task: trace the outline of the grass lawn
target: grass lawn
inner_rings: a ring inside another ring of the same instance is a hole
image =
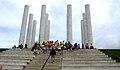
[[[110,57],[113,57],[111,58],[117,61],[115,62],[120,62],[120,49],[98,49],[103,52]]]

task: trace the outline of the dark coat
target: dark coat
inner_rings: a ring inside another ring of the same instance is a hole
[[[50,51],[50,55],[55,55],[56,53],[55,49],[53,49]]]

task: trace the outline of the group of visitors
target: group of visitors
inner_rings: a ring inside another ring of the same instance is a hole
[[[15,45],[11,48],[17,48],[24,49],[22,48],[28,48],[26,43],[25,46],[26,47],[24,47],[22,43],[18,45],[18,47]]]
[[[47,50],[50,50],[50,53],[52,61],[54,62],[55,55],[61,55],[61,50],[67,50],[72,51],[73,50],[80,49],[80,47],[81,49],[80,44],[76,43],[74,45],[69,41],[67,42],[63,41],[59,42],[57,39],[55,42],[51,41],[45,41],[47,42],[43,41],[41,44],[37,42],[33,45],[32,50],[35,54],[36,54],[40,53],[36,51],[41,49],[41,51],[42,49],[44,54]],[[92,50],[93,47],[91,42],[91,44],[90,47],[87,43],[85,46],[87,50],[88,48],[89,50],[89,46]],[[84,48],[83,46],[85,45],[82,44],[83,45],[82,48]]]
[[[70,42],[69,41],[67,42],[63,41],[59,42],[58,40],[54,42],[52,41],[45,41],[47,42],[43,41],[41,44],[37,42],[33,45],[32,50],[37,49],[42,49],[44,53],[47,49],[48,50],[52,49],[52,46],[56,51],[60,51],[64,49],[69,49],[70,51],[76,49],[80,49],[80,44],[75,43],[74,45]]]
[[[51,58],[54,63],[55,59],[54,61],[55,57],[55,55],[61,55],[62,54],[61,52],[62,50],[66,50],[73,51],[71,50],[82,49],[80,48],[85,49],[93,49],[94,48],[91,42],[90,47],[88,43],[84,44],[86,45],[82,44],[82,47],[80,47],[80,44],[76,43],[74,45],[69,41],[67,42],[63,41],[59,42],[57,39],[54,43],[54,41],[44,41],[41,43],[35,42],[34,45],[33,45],[31,50],[35,53],[33,54],[39,54],[40,53],[39,50],[42,50],[43,52],[44,53],[49,50],[50,50],[50,52]],[[26,43],[24,47],[23,46],[22,42],[19,46],[18,44],[18,47],[16,47],[16,45],[13,46],[13,48],[21,48],[19,49],[26,48],[27,48],[27,44]]]

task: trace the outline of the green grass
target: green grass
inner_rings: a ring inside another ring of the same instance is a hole
[[[103,52],[110,57],[113,57],[111,58],[117,61],[115,62],[120,62],[120,49],[98,49]]]

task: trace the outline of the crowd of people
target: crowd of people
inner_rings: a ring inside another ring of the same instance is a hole
[[[60,42],[58,40],[54,42],[53,41],[46,41],[47,42],[43,41],[43,43],[42,43],[41,44],[37,42],[33,45],[32,50],[35,54],[38,54],[39,52],[37,52],[37,50],[40,50],[40,49],[43,50],[43,53],[45,53],[47,50],[50,50],[50,55],[51,55],[51,58],[54,63],[55,55],[61,55],[61,52],[62,50],[69,50],[69,51],[72,51],[77,49],[85,48],[86,47],[86,49],[93,49],[93,46],[92,43],[91,44],[89,47],[88,43],[86,43],[86,45],[82,44],[82,47],[80,47],[80,44],[76,43],[74,45],[71,42],[68,41],[68,42],[62,41]],[[86,46],[84,47],[84,46]]]
[[[54,62],[55,55],[61,55],[61,51],[63,50],[67,50],[72,51],[78,49],[82,49],[80,48],[85,49],[83,48],[88,49],[93,49],[94,48],[91,42],[90,47],[88,43],[84,44],[86,45],[82,44],[82,47],[79,46],[81,45],[77,43],[73,44],[69,41],[66,42],[64,41],[59,42],[57,39],[54,43],[54,41],[44,41],[41,43],[35,42],[31,49],[31,51],[33,51],[35,55],[39,54],[39,50],[42,50],[43,52],[44,53],[49,50],[50,50],[50,53],[52,61]],[[22,49],[23,48],[28,48],[26,43],[24,47],[23,44],[21,44],[17,46],[19,47],[16,47],[16,45],[13,46],[13,48],[18,48]]]

